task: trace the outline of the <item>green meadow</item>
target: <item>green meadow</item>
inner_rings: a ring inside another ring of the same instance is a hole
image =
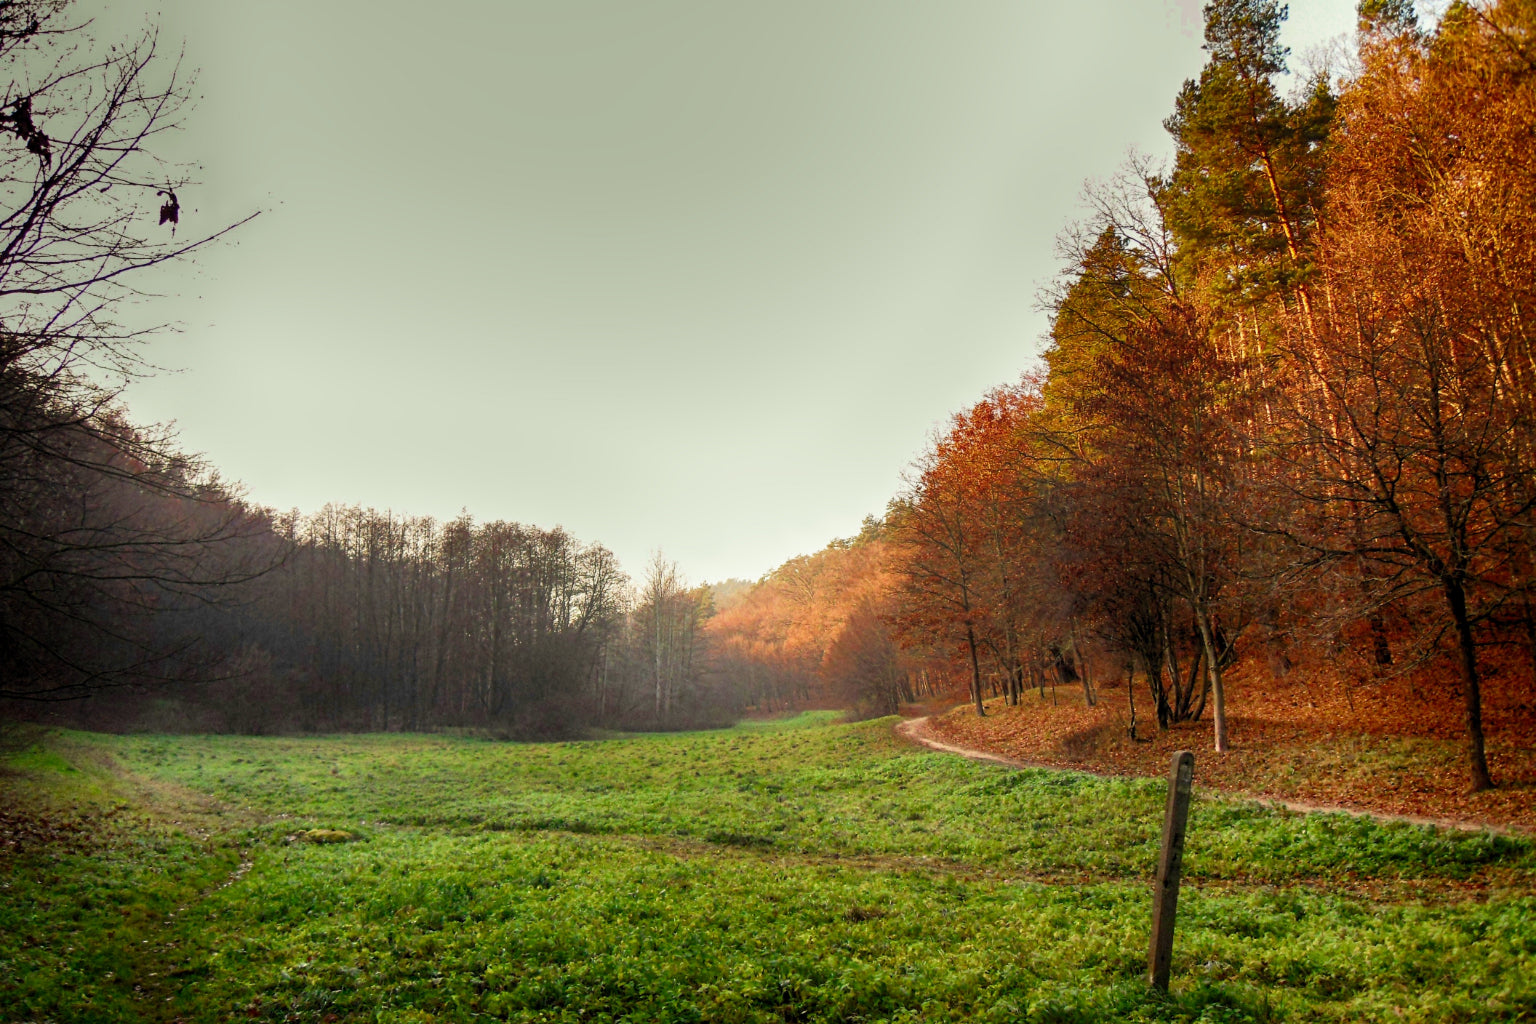
[[[1160,996],[1143,983],[1164,783],[982,765],[901,745],[889,719],[848,726],[811,714],[721,731],[529,746],[446,736],[206,737],[50,733],[6,760],[0,795],[0,1019],[11,1021],[1029,1021],[1536,1020],[1536,851],[1528,838],[1315,816],[1201,796],[1192,810],[1171,993]]]

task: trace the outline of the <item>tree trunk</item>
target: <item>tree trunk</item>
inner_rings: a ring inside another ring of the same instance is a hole
[[[1134,698],[1134,688],[1135,664],[1133,660],[1126,666],[1127,678],[1126,686],[1129,711],[1128,737],[1134,742],[1138,740],[1136,710]]]
[[[972,668],[972,692],[976,709],[978,716],[985,716],[985,714],[979,670],[979,664],[976,641],[973,627],[968,624],[967,629],[967,638]]]
[[[1090,707],[1095,706],[1096,701],[1086,660],[1079,647],[1076,637],[1075,620],[1069,623],[1069,640],[1072,651],[1074,664],[1082,686],[1086,705]]]
[[[1227,725],[1225,711],[1224,694],[1221,665],[1214,645],[1213,632],[1204,609],[1196,609],[1196,620],[1205,654],[1213,703],[1214,748],[1217,753],[1225,753],[1228,749]]]
[[[1180,678],[1181,674],[1177,653],[1177,649],[1172,640],[1171,631],[1165,632],[1164,645],[1164,662],[1168,669],[1168,680],[1165,686],[1162,675],[1162,666],[1159,666],[1158,679],[1159,690],[1157,696],[1160,728],[1165,729],[1174,722],[1182,720],[1175,717],[1175,702],[1181,687]]]
[[[1368,623],[1372,639],[1375,666],[1386,667],[1393,664],[1393,658],[1387,634],[1383,617],[1380,613],[1373,613],[1369,616]]]
[[[1465,590],[1462,581],[1453,574],[1442,578],[1443,589],[1455,624],[1458,641],[1464,697],[1468,764],[1471,780],[1471,793],[1494,788],[1487,764],[1481,712],[1480,680],[1477,664],[1475,640],[1467,610]]]
[[[1534,677],[1536,677],[1536,610],[1531,603],[1529,593],[1523,593],[1522,597],[1523,613],[1523,624],[1526,642],[1528,659]]]

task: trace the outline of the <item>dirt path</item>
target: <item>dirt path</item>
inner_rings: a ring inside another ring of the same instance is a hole
[[[1500,826],[1454,819],[1391,814],[1347,806],[1308,803],[1243,792],[1233,792],[1217,788],[1217,792],[1227,799],[1253,802],[1302,814],[1325,813],[1367,818],[1382,822],[1401,822],[1409,824],[1467,831],[1486,831],[1499,834],[1510,834],[1513,830]],[[895,725],[895,731],[898,736],[912,743],[934,750],[953,754],[973,760],[997,764],[1017,769],[1036,768],[1057,771],[1071,770],[1100,777],[1117,777],[1081,768],[1065,769],[1058,765],[1024,761],[980,750],[953,745],[935,737],[928,725],[930,715],[903,720]]]

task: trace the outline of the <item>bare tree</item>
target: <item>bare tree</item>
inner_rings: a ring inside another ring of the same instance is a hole
[[[648,566],[641,590],[636,615],[641,625],[639,636],[654,687],[654,715],[657,722],[668,723],[673,719],[676,707],[687,688],[695,682],[699,669],[700,628],[707,612],[708,588],[689,589],[679,575],[676,564],[668,561],[658,550]]]
[[[243,535],[252,524],[246,510],[195,461],[178,451],[167,432],[132,429],[117,405],[122,385],[146,369],[139,350],[148,333],[121,327],[118,314],[152,268],[184,258],[230,229],[177,239],[187,175],[155,154],[155,145],[180,122],[190,91],[177,57],[166,58],[153,29],[134,39],[103,44],[62,0],[16,0],[0,4],[0,80],[9,82],[0,101],[0,658],[7,682],[0,697],[43,699],[74,697],[133,677],[163,675],[166,650],[151,647],[140,613],[187,599],[207,585],[247,578],[256,570],[213,550],[219,542]]]

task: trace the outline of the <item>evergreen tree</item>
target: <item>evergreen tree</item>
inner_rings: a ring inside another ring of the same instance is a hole
[[[1288,9],[1269,0],[1215,0],[1205,6],[1207,63],[1198,80],[1187,80],[1176,100],[1174,113],[1164,124],[1176,142],[1176,162],[1161,196],[1178,243],[1181,272],[1230,304],[1250,305],[1278,294],[1296,302],[1310,331],[1312,297],[1307,281],[1311,267],[1308,254],[1320,207],[1326,144],[1334,115],[1335,99],[1324,76],[1315,77],[1297,103],[1286,103],[1274,83],[1286,70],[1287,51],[1278,36]]]

